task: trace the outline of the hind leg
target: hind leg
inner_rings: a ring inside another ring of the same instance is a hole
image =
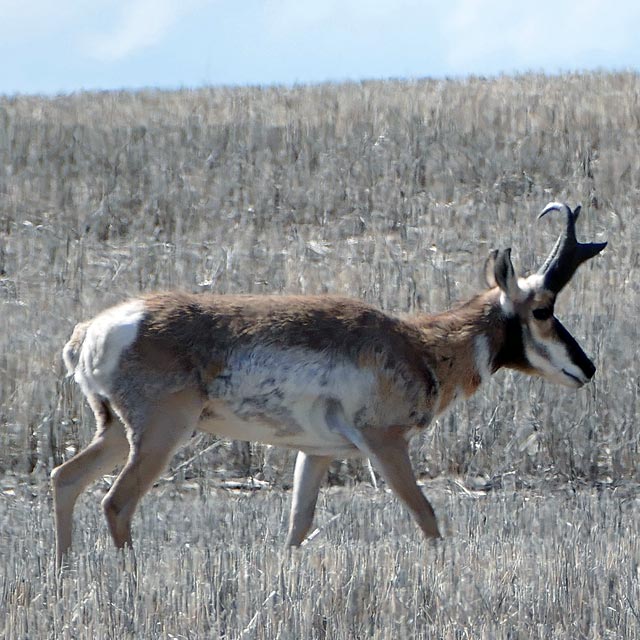
[[[89,400],[97,420],[97,431],[91,443],[68,461],[57,467],[51,472],[56,532],[56,555],[58,567],[62,564],[63,557],[70,547],[72,539],[72,520],[75,501],[88,485],[126,460],[129,448],[123,425],[111,410],[107,402],[95,397]]]
[[[140,424],[129,425],[132,432],[132,444],[128,461],[103,501],[102,505],[114,544],[119,548],[132,545],[131,530],[131,523],[137,504],[168,464],[176,448],[195,427],[202,409],[202,397],[197,391],[185,390],[167,396],[159,401],[149,410]]]
[[[333,458],[329,456],[322,456],[307,454],[300,450],[296,459],[294,475],[294,483],[287,541],[287,546],[299,546],[303,541],[312,523],[320,485]]]

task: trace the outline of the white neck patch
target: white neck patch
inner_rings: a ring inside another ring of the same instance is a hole
[[[474,359],[476,369],[483,383],[491,377],[491,356],[488,338],[483,335],[479,335],[474,338]]]

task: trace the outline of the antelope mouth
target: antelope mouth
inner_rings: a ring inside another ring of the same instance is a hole
[[[586,381],[580,378],[563,368],[562,373],[572,382],[571,386],[578,388],[582,387]]]

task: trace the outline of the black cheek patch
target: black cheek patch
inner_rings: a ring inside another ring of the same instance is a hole
[[[525,354],[523,338],[523,330],[518,316],[510,316],[505,323],[505,340],[500,350],[493,361],[494,369],[497,370],[502,367],[513,368],[523,370],[527,370],[531,368]]]

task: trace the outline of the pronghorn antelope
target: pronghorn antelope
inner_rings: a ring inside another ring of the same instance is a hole
[[[125,465],[101,503],[116,547],[131,545],[131,520],[138,502],[162,472],[179,444],[196,429],[234,439],[256,441],[298,449],[287,545],[300,545],[311,526],[319,487],[332,458],[368,456],[399,498],[405,503],[427,538],[440,536],[434,511],[416,483],[407,452],[408,437],[427,426],[459,397],[468,397],[492,374],[504,367],[543,377],[568,387],[579,388],[594,376],[595,366],[554,314],[554,301],[581,263],[600,253],[607,243],[581,243],[576,240],[575,224],[581,209],[551,202],[539,216],[557,210],[566,214],[566,227],[538,273],[518,279],[508,249],[491,253],[485,266],[488,289],[447,312],[399,319],[358,300],[328,296],[270,296],[157,293],[138,297],[104,311],[91,320],[77,325],[62,354],[70,375],[74,374],[95,415],[98,430],[89,446],[52,472],[58,563],[71,545],[73,503],[88,484],[121,463]]]

